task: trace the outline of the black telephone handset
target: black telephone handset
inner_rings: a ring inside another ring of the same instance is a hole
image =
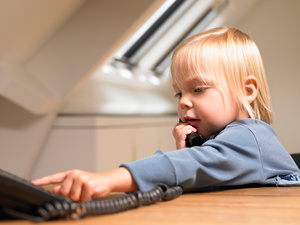
[[[186,141],[186,145],[187,147],[198,146],[202,146],[202,145],[206,140],[206,138],[201,135],[200,135],[196,133],[192,132],[192,133],[188,135],[185,141]]]
[[[186,144],[187,147],[198,146],[202,146],[202,145],[207,139],[201,135],[198,134],[194,132],[193,132],[187,136],[185,140]],[[178,122],[183,123],[181,119],[178,120],[180,121]]]
[[[67,198],[62,196],[53,194],[41,187],[37,186],[26,180],[1,169],[0,170],[0,220],[15,219],[25,219],[38,222],[63,218],[68,218],[79,219],[88,216],[101,215],[115,213],[139,207],[140,206],[153,204],[159,201],[166,201],[171,200],[181,195],[183,191],[182,187],[178,186],[170,188],[163,184],[157,184],[154,189],[146,192],[137,191],[129,193],[116,197],[99,198],[88,202],[74,202]]]

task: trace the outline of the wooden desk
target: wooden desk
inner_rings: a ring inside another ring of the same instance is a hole
[[[300,224],[300,187],[265,187],[261,188],[253,188],[228,190],[213,192],[185,194],[174,200],[167,202],[161,202],[154,205],[144,207],[116,214],[92,217],[87,217],[79,221],[63,220],[52,221],[45,223],[48,225],[90,225],[100,224],[111,225],[125,224],[132,225],[163,224],[165,225],[170,224],[174,225],[178,224],[182,225],[203,224],[213,224],[232,225],[237,224],[241,225],[254,224],[270,224],[274,225],[279,224]],[[0,221],[4,225],[20,225],[37,224],[27,221],[23,221]]]

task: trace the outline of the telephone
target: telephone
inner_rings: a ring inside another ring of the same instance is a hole
[[[186,141],[186,145],[187,147],[198,146],[202,146],[202,145],[206,140],[206,138],[201,135],[198,134],[194,132],[192,132],[192,133],[188,135],[185,141]]]
[[[65,218],[80,219],[86,216],[101,215],[115,213],[130,209],[136,208],[140,206],[150,205],[160,201],[166,201],[171,200],[181,195],[183,191],[180,186],[169,188],[163,184],[157,184],[153,190],[146,192],[139,191],[125,194],[117,197],[95,199],[89,202],[74,202],[60,195],[53,194],[41,187],[37,186],[22,178],[0,169],[0,220],[7,219],[24,219],[36,222]]]
[[[187,148],[188,147],[197,146],[201,146],[207,139],[201,135],[198,134],[194,132],[193,132],[187,136],[185,140]],[[180,123],[184,123],[183,122],[180,118],[179,121]]]

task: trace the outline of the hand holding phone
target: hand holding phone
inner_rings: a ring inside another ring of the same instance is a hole
[[[194,132],[190,132],[192,133],[188,135],[187,136],[185,140],[187,148],[188,147],[197,146],[201,146],[207,139],[201,135],[198,134]],[[179,122],[182,123],[184,122],[179,119]]]

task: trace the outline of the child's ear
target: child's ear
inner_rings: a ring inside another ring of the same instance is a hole
[[[258,83],[257,79],[256,77],[251,75],[246,78],[245,85],[245,91],[246,97],[248,101],[249,104],[251,104],[255,99],[257,95],[259,86]]]

